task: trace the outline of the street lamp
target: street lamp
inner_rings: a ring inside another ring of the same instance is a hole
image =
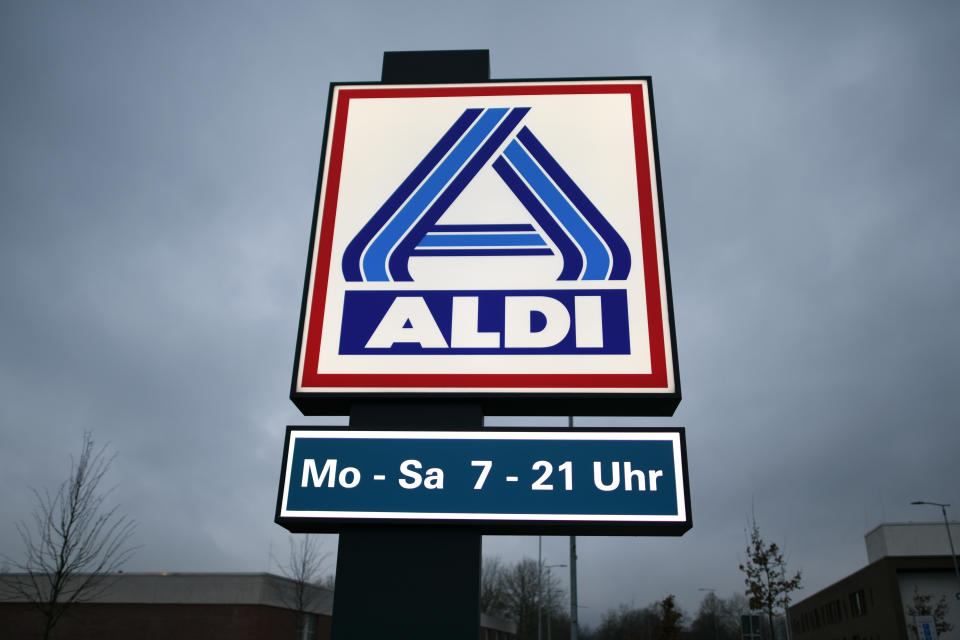
[[[714,639],[719,640],[718,624],[717,615],[717,601],[715,593],[716,590],[712,588],[698,588],[698,591],[703,591],[710,592],[714,596],[712,600],[712,614],[714,626]]]
[[[960,568],[958,568],[958,564],[951,533],[949,521],[947,516],[946,507],[951,505],[947,504],[925,501],[912,501],[911,505],[928,505],[940,507],[942,512],[950,546],[951,556],[953,563],[958,584],[960,588]],[[958,591],[955,596],[960,600],[960,591]]]
[[[542,575],[543,569],[542,546],[542,536],[538,536],[538,559],[537,564],[538,568],[537,579],[537,591],[536,595],[537,605],[537,640],[542,640],[541,622],[542,616]]]
[[[547,606],[548,604],[547,613],[547,640],[551,640],[551,625],[552,609],[550,573],[550,569],[553,568],[567,567],[567,564],[555,564],[551,565],[544,565],[544,567],[547,571]]]
[[[577,564],[576,541],[576,536],[571,535],[570,538],[570,632],[570,640],[579,640],[578,635],[578,609],[577,586],[577,575],[576,568]],[[571,427],[572,425],[572,416],[571,418]]]

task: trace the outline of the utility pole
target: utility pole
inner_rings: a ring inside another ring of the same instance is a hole
[[[542,614],[541,580],[542,570],[542,536],[538,536],[538,563],[537,586],[537,610],[538,614],[537,619],[537,639],[542,640],[541,622]]]
[[[578,640],[578,611],[577,588],[577,570],[576,536],[570,535],[570,558],[569,562],[570,568],[570,636],[571,640]],[[573,429],[573,415],[569,416],[568,427]]]
[[[552,568],[565,567],[568,565],[562,564],[557,564],[553,565],[545,565],[547,572],[547,636],[547,640],[552,640],[551,629],[552,605],[552,594],[550,577]]]
[[[958,588],[960,588],[960,568],[958,564],[955,550],[946,509],[950,504],[937,503],[926,501],[912,501],[911,505],[926,505],[937,506],[941,508],[948,537],[951,553],[951,558],[953,562],[956,577],[958,584]],[[955,596],[960,600],[960,590]]]
[[[576,561],[577,557],[576,550],[576,536],[570,536],[570,609],[571,629],[570,634],[571,640],[578,640],[578,618],[577,614],[578,610],[577,595],[577,582]]]

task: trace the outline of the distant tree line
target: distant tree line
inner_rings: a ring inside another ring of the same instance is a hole
[[[726,599],[718,597],[711,589],[705,595],[692,619],[678,607],[673,593],[643,607],[621,605],[604,613],[600,625],[595,629],[580,627],[578,636],[584,640],[739,640],[741,636],[741,616],[749,614],[761,614],[763,638],[780,640],[786,636],[785,614],[793,592],[801,588],[801,572],[788,573],[784,554],[777,544],[765,542],[755,517],[748,523],[746,557],[739,567],[744,574],[746,591]],[[559,579],[548,571],[539,571],[535,560],[524,559],[513,565],[504,564],[497,558],[485,558],[482,567],[481,611],[517,622],[517,640],[536,640],[538,636],[538,611],[540,615],[540,639],[545,640],[567,640],[570,636],[569,605]],[[916,610],[935,610],[926,602],[921,602]]]
[[[559,579],[553,573],[542,568],[538,573],[537,561],[530,559],[524,559],[513,565],[506,565],[497,558],[485,558],[482,565],[480,606],[483,612],[517,622],[517,640],[536,640],[539,614],[542,640],[548,640],[548,626],[550,640],[567,640],[570,636],[570,621],[565,598],[566,592],[560,585]]]
[[[539,592],[536,560],[524,559],[512,565],[503,563],[499,558],[484,558],[481,585],[481,611],[517,622],[517,640],[536,640],[538,636],[537,617],[540,611],[540,637],[544,640],[568,640],[570,636],[569,602],[557,576],[545,570],[541,571]],[[674,594],[640,608],[623,605],[604,614],[600,625],[594,629],[581,626],[578,636],[583,640],[714,640],[738,640],[740,627],[740,614],[747,611],[746,598],[739,595],[725,601],[711,593],[704,598],[696,617],[686,626],[687,616],[676,604]],[[720,633],[714,636],[715,624]]]

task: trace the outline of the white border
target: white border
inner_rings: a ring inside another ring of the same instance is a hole
[[[614,522],[678,523],[687,522],[685,491],[680,440],[680,433],[675,431],[653,432],[568,432],[494,431],[488,432],[468,431],[369,431],[293,429],[290,433],[283,478],[283,489],[280,513],[281,518],[388,519],[415,520],[511,521]],[[373,512],[349,511],[295,511],[287,508],[289,487],[292,473],[294,447],[298,439],[321,439],[329,439],[491,440],[578,441],[670,441],[673,446],[677,508],[676,516],[605,514],[517,514],[437,512],[433,513],[377,511]]]

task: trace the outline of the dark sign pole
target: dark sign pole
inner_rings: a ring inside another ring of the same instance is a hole
[[[416,637],[423,640],[476,639],[479,635],[480,610],[481,533],[463,528],[455,530],[434,527],[346,526],[340,532],[332,629],[332,640],[364,639],[382,637]],[[489,52],[485,50],[466,51],[385,52],[381,80],[386,84],[489,81]],[[418,429],[483,428],[483,414],[480,404],[357,403],[351,406],[350,426]]]
[[[344,526],[340,532],[332,626],[332,640],[398,637],[414,637],[422,639],[477,639],[479,632],[480,613],[479,609],[481,550],[481,533],[466,529],[451,530],[434,527]],[[430,429],[458,427],[482,428],[483,416],[479,405],[358,404],[352,408],[350,426]]]

